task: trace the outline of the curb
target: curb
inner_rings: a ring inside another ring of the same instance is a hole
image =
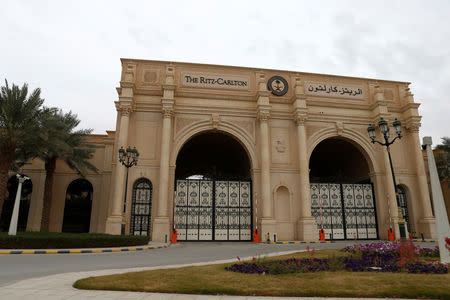
[[[334,243],[334,241],[282,241],[278,242],[271,242],[268,244],[327,244]]]
[[[434,243],[438,243],[438,240],[427,239],[421,240],[423,239],[414,239],[411,241],[415,242],[419,242]]]
[[[138,247],[132,248],[125,248],[103,249],[87,249],[65,250],[9,250],[5,251],[0,249],[0,254],[72,254],[101,253],[124,252],[141,251],[145,251],[155,249],[167,248],[170,245],[165,245],[161,246]]]

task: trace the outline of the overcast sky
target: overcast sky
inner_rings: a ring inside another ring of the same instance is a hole
[[[261,1],[210,1],[11,1],[1,1],[0,12],[0,86],[7,78],[10,83],[22,84],[26,82],[32,88],[41,87],[46,106],[55,106],[75,112],[82,121],[81,128],[94,128],[94,133],[103,133],[107,130],[115,130],[115,110],[113,101],[117,100],[116,88],[119,84],[121,68],[120,57],[231,65],[386,79],[412,82],[411,89],[417,102],[421,103],[420,112],[422,116],[421,137],[431,135],[435,144],[440,142],[440,137],[450,136],[450,1]]]

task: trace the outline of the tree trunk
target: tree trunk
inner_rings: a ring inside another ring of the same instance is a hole
[[[9,177],[9,173],[14,157],[15,147],[13,147],[9,145],[1,145],[0,148],[0,152],[2,157],[0,160],[0,217],[2,212],[4,200],[6,199],[7,195],[7,184]]]
[[[56,165],[56,158],[52,158],[45,162],[46,177],[45,181],[44,194],[42,214],[41,223],[41,231],[47,232],[49,231],[50,217],[51,208],[53,191],[52,192],[53,187],[53,183],[54,173]]]

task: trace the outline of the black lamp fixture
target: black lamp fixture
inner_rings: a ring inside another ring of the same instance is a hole
[[[384,118],[380,118],[378,125],[382,134],[384,138],[384,143],[377,140],[375,140],[376,135],[375,134],[375,127],[373,124],[369,124],[367,131],[372,143],[377,143],[381,145],[386,147],[388,154],[395,192],[396,196],[397,204],[398,206],[398,199],[397,186],[393,168],[392,160],[390,152],[390,146],[398,139],[402,139],[402,130],[401,121],[396,118],[392,124],[396,132],[396,136],[389,142],[389,133],[390,129],[388,123]]]
[[[122,146],[119,150],[119,160],[127,169],[137,164],[139,154],[135,146],[132,150],[130,146],[129,145],[125,151]]]
[[[403,138],[402,137],[401,133],[402,133],[401,121],[396,118],[392,124],[395,130],[397,135],[396,136],[392,141],[389,141],[389,135],[390,129],[388,123],[384,118],[380,118],[378,125],[383,136],[385,141],[384,143],[375,140],[375,126],[372,124],[369,125],[367,130],[370,138],[371,138],[372,143],[377,143],[383,146],[386,146],[389,152],[389,146],[394,143],[395,140]]]
[[[126,209],[127,190],[128,182],[128,169],[133,166],[137,164],[139,156],[139,153],[135,147],[132,149],[129,145],[126,150],[122,147],[119,150],[119,162],[126,167],[126,171],[125,190],[123,208],[123,212],[125,215]],[[122,223],[121,234],[125,234],[125,224],[123,224]]]

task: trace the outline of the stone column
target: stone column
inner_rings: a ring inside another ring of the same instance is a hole
[[[168,189],[169,181],[168,183],[169,171],[169,155],[170,147],[171,125],[171,120],[173,113],[173,108],[163,108],[163,119],[162,134],[161,147],[160,170],[159,199],[158,204],[157,215],[161,217],[168,217],[167,206],[167,199]]]
[[[270,110],[269,99],[269,93],[267,90],[263,74],[259,75],[259,85],[257,105],[257,115],[259,122],[259,137],[261,160],[261,197],[260,197],[262,205],[261,232],[261,238],[263,241],[267,239],[267,233],[272,240],[274,232],[276,234],[276,224],[273,219],[272,202],[271,192],[270,167],[271,163],[270,158],[269,125]]]
[[[393,227],[395,239],[399,239],[400,235],[398,223],[398,208],[396,196],[396,192],[394,188],[393,180],[388,154],[384,146],[383,148],[383,152],[385,172],[385,187],[386,199],[388,206],[388,210],[389,210],[388,214],[389,220],[388,219],[389,225]]]
[[[420,124],[416,124],[412,125],[408,125],[411,136],[411,140],[413,151],[416,173],[417,182],[418,198],[422,207],[421,218],[419,222],[419,230],[418,234],[423,233],[428,238],[436,238],[435,221],[432,211],[431,207],[431,203],[429,194],[426,173],[424,163],[419,136],[419,130]]]
[[[113,156],[115,159],[116,166],[114,172],[114,185],[113,189],[111,214],[108,218],[106,224],[106,233],[113,234],[121,234],[122,214],[123,197],[124,195],[126,168],[121,165],[118,160],[118,153],[116,152]],[[119,102],[116,103],[116,108],[120,113],[120,122],[119,133],[117,143],[117,150],[121,147],[127,148],[128,139],[129,119],[131,111],[131,105],[124,105]]]
[[[373,145],[382,151],[384,167],[384,194],[380,195],[382,197],[381,201],[376,201],[383,203],[383,209],[386,209],[388,218],[380,221],[388,223],[388,228],[392,226],[395,238],[399,240],[400,236],[398,221],[398,207],[391,169],[387,151],[390,151],[385,146]],[[375,104],[372,110],[374,120],[371,122],[376,124],[381,117],[389,121],[391,115],[388,109],[388,102],[384,97],[384,90],[379,85],[375,84],[370,86],[370,90],[373,95],[373,97]],[[384,139],[380,132],[380,139]],[[384,233],[380,233],[380,237],[384,235]]]
[[[306,97],[300,78],[296,78],[296,84],[295,89],[296,99],[294,103],[294,118],[297,128],[298,155],[299,165],[299,182],[298,193],[301,206],[301,212],[300,217],[298,220],[298,238],[301,240],[315,240],[318,238],[317,227],[315,220],[311,214],[311,205],[308,156],[306,130],[305,124],[307,117]]]
[[[270,164],[269,141],[268,124],[269,112],[260,112],[258,116],[259,120],[260,131],[261,153],[261,194],[263,210],[263,218],[272,219],[272,210],[270,190]]]
[[[317,231],[317,226],[315,220],[311,214],[311,201],[310,192],[309,169],[309,165],[307,153],[307,148],[306,131],[304,123],[306,118],[299,116],[296,119],[297,127],[299,159],[299,186],[298,191],[302,209],[300,218],[298,221],[298,231],[299,239],[304,240],[316,240],[318,236]]]
[[[165,241],[170,239],[170,223],[168,211],[168,202],[172,200],[172,197],[168,197],[170,184],[169,183],[169,170],[170,146],[172,135],[172,120],[174,108],[174,92],[175,88],[174,81],[174,67],[170,64],[166,69],[166,84],[163,85],[163,96],[161,100],[163,117],[162,121],[161,144],[160,161],[159,184],[159,192],[157,202],[157,214],[153,222],[152,241]]]

